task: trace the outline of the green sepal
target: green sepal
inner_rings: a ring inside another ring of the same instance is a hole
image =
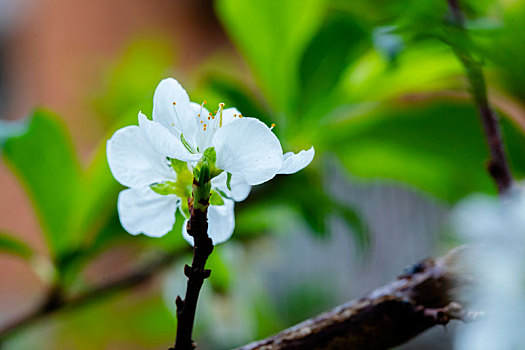
[[[213,190],[211,192],[210,199],[209,201],[211,205],[219,206],[224,205],[224,201],[220,194],[217,191]]]
[[[150,186],[153,191],[161,195],[164,195],[177,194],[177,185],[175,182],[169,181],[165,181],[165,182],[154,184]]]
[[[217,159],[216,154],[214,147],[208,147],[203,153],[203,158],[207,160],[208,161],[210,165],[215,165]]]
[[[171,158],[167,158],[170,162],[171,166],[175,171],[178,174],[188,169],[187,168],[186,162]]]
[[[205,184],[210,181],[211,178],[210,173],[210,166],[207,161],[205,161],[200,164],[200,168],[198,176],[198,182],[201,186]]]
[[[221,174],[223,170],[220,169],[215,166],[217,159],[216,152],[214,148],[215,147],[209,147],[204,151],[202,159],[207,161],[210,167],[210,178],[213,178]]]
[[[231,182],[232,174],[228,172],[227,175],[226,185],[229,191],[233,190],[231,188]]]
[[[215,191],[222,197],[220,198],[224,198],[228,199],[233,200],[233,198],[229,196],[224,192],[219,189],[215,189],[214,191]]]
[[[180,207],[180,211],[185,218],[188,219],[190,218],[190,214],[189,209],[188,202],[182,199]]]

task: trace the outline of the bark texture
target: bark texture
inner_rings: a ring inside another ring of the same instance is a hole
[[[445,325],[452,319],[464,319],[466,315],[461,309],[460,304],[453,300],[453,290],[459,281],[459,274],[457,270],[457,249],[438,259],[427,259],[414,265],[394,281],[373,291],[363,298],[349,302],[283,331],[269,338],[240,347],[236,350],[325,349],[386,349],[402,344],[435,325]]]

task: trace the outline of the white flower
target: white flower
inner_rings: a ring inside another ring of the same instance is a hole
[[[476,284],[464,291],[463,299],[469,302],[467,308],[483,312],[483,316],[475,322],[461,326],[457,335],[454,349],[461,350],[524,349],[525,337],[521,328],[525,321],[525,197],[520,190],[501,201],[496,198],[478,195],[465,200],[455,209],[453,218],[456,230],[472,245],[465,252],[465,265],[468,274]]]
[[[244,117],[234,108],[223,109],[224,104],[220,104],[217,113],[211,114],[204,106],[205,102],[201,105],[191,102],[186,92],[176,80],[169,78],[160,82],[154,94],[153,120],[149,120],[145,115],[139,112],[139,126],[127,126],[117,131],[107,143],[107,156],[111,171],[116,180],[129,188],[120,193],[118,203],[119,217],[124,228],[133,235],[143,233],[149,236],[159,237],[170,231],[175,221],[175,212],[179,208],[188,220],[187,201],[191,194],[192,170],[207,149],[213,147],[217,157],[215,167],[224,172],[212,179],[212,194],[208,215],[209,226],[208,233],[215,245],[230,238],[234,228],[234,201],[242,201],[247,197],[252,186],[268,181],[278,174],[291,174],[303,169],[312,161],[315,152],[313,148],[295,154],[290,152],[283,155],[280,143],[270,128],[257,119]],[[192,238],[188,236],[184,225],[183,235],[192,244]]]

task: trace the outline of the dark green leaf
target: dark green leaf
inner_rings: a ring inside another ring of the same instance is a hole
[[[302,96],[300,101],[299,106],[303,108],[307,108],[331,92],[337,85],[343,73],[354,59],[363,53],[367,46],[365,41],[368,41],[368,33],[360,26],[356,20],[345,13],[336,13],[330,15],[309,44],[303,54],[299,69]]]

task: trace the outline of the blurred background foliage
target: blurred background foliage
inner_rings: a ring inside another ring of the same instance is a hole
[[[203,348],[226,348],[269,335],[293,323],[332,306],[340,299],[331,288],[330,276],[316,275],[285,288],[268,287],[258,275],[289,268],[281,265],[262,270],[257,264],[268,264],[281,241],[269,239],[301,228],[319,243],[330,238],[334,220],[346,227],[360,255],[367,255],[375,238],[372,222],[361,214],[360,205],[341,200],[342,182],[401,184],[446,208],[472,192],[495,193],[495,188],[484,167],[488,154],[477,113],[469,97],[463,69],[448,43],[455,42],[445,2],[413,0],[400,2],[383,1],[303,0],[278,1],[218,0],[210,4],[233,45],[217,51],[190,72],[177,68],[177,51],[161,38],[131,37],[127,48],[106,67],[103,87],[85,97],[105,131],[87,161],[78,155],[70,134],[61,117],[46,109],[36,109],[26,120],[0,123],[0,143],[4,160],[23,185],[34,207],[49,253],[36,252],[13,232],[0,232],[0,251],[26,260],[48,288],[57,287],[71,296],[103,281],[100,271],[112,270],[110,255],[122,252],[126,267],[122,274],[160,254],[177,255],[176,263],[154,288],[143,287],[133,293],[118,293],[108,302],[93,303],[22,330],[5,340],[6,349],[31,349],[35,341],[43,348],[166,348],[174,336],[173,299],[183,288],[182,264],[189,261],[190,250],[180,234],[182,222],[180,216],[172,232],[162,238],[132,237],[121,229],[116,210],[117,193],[123,188],[111,177],[105,155],[105,141],[117,128],[136,123],[138,110],[151,114],[154,88],[163,77],[173,76],[186,85],[193,101],[207,100],[211,106],[223,101],[247,115],[258,117],[267,124],[276,123],[275,131],[286,150],[298,151],[314,145],[317,153],[313,163],[299,174],[279,178],[255,188],[247,200],[236,205],[236,228],[232,240],[217,247],[208,265],[214,272],[200,301],[196,335]],[[461,2],[467,16],[473,54],[484,64],[492,103],[499,112],[514,174],[520,178],[525,172],[525,73],[525,45],[520,36],[525,25],[525,1],[467,1]],[[54,334],[44,341],[41,334]]]

